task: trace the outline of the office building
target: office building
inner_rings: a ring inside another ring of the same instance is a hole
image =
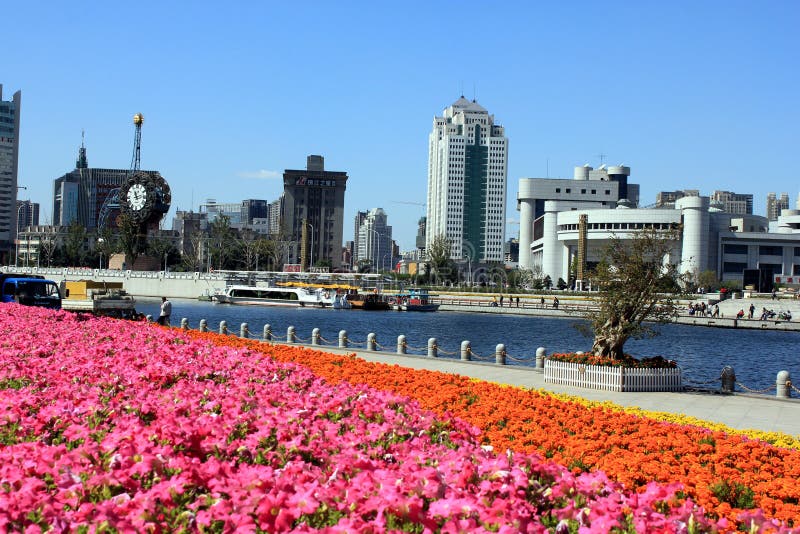
[[[117,216],[120,214],[119,193],[121,186],[126,183],[131,171],[125,169],[89,168],[85,144],[82,142],[74,170],[54,180],[53,197],[53,225],[67,226],[76,222],[91,231],[101,227],[116,227]],[[157,171],[138,171],[150,175],[158,175]]]
[[[270,235],[274,237],[280,237],[282,230],[283,221],[282,216],[283,218],[284,195],[281,195],[279,198],[269,204],[268,214]]]
[[[360,230],[363,224],[366,219],[368,212],[366,211],[357,211],[354,217],[354,245],[352,251],[351,261],[350,265],[358,266],[359,259],[359,236]]]
[[[713,192],[710,197],[710,201],[712,205],[716,204],[723,211],[727,213],[746,215],[753,215],[753,194],[741,194],[728,191],[722,191],[718,190]]]
[[[207,217],[208,222],[211,223],[221,216],[227,216],[230,226],[242,225],[243,203],[220,203],[213,199],[207,199],[205,203],[200,204],[199,209],[200,213],[205,213]]]
[[[18,200],[16,204],[17,206],[17,233],[21,233],[24,228],[39,225],[39,219],[40,205],[29,200]]]
[[[358,230],[356,245],[358,265],[364,265],[368,262],[373,270],[388,270],[392,268],[394,255],[392,236],[392,227],[387,224],[388,220],[387,216],[382,208],[375,208],[367,212]]]
[[[282,222],[282,230],[293,244],[289,251],[289,263],[302,263],[305,267],[326,260],[334,271],[342,266],[343,220],[345,190],[348,177],[346,172],[324,170],[324,157],[317,155],[310,155],[307,159],[307,167],[303,170],[286,169],[283,175],[284,191]]]
[[[781,193],[780,197],[778,198],[775,193],[771,192],[767,194],[766,209],[766,213],[768,221],[776,221],[781,214],[783,210],[789,208],[789,202],[788,193]]]
[[[475,262],[502,261],[505,236],[505,217],[507,186],[508,142],[503,126],[495,123],[494,116],[475,101],[470,101],[462,96],[444,111],[442,116],[434,117],[432,130],[429,136],[426,247],[430,248],[432,242],[443,235],[450,241],[452,259],[470,259]]]
[[[15,92],[10,101],[3,101],[2,84],[0,84],[0,263],[7,264],[9,257],[14,254],[13,249],[15,244],[17,225],[17,207],[19,144],[21,101],[21,91]]]
[[[550,232],[556,222],[554,209],[575,209],[612,208],[620,204],[626,207],[637,207],[639,200],[639,184],[628,183],[630,168],[624,165],[608,166],[602,165],[597,169],[586,165],[575,167],[572,179],[546,178],[520,178],[520,188],[518,193],[517,208],[520,212],[519,267],[529,269],[534,265],[545,265],[544,269],[547,273],[559,271],[563,259],[559,250],[553,247],[543,247],[542,236]],[[548,212],[548,202],[558,202],[551,205]]]
[[[269,204],[266,200],[254,199],[248,199],[241,202],[241,215],[240,215],[242,223],[246,225],[254,225],[254,219],[269,219]]]
[[[527,248],[528,268],[541,268],[542,275],[548,275],[553,280],[561,278],[578,287],[586,287],[585,280],[576,280],[575,263],[583,257],[587,273],[597,264],[612,239],[630,239],[637,233],[650,229],[676,229],[680,233],[670,253],[670,261],[678,264],[682,273],[693,276],[705,271],[713,271],[720,280],[738,281],[743,287],[751,285],[760,290],[770,290],[775,282],[800,287],[800,210],[784,209],[776,224],[777,231],[770,232],[767,218],[755,215],[726,212],[721,204],[712,202],[708,196],[684,196],[675,200],[674,208],[654,209],[638,209],[623,199],[615,203],[570,199],[546,199],[541,202],[542,216],[534,219],[535,204],[548,196],[546,184],[523,178],[520,182],[521,235],[526,234],[530,240],[524,249],[522,236],[520,240],[520,263]],[[555,179],[549,189],[563,188],[563,182]],[[522,232],[525,227],[532,229],[528,232]],[[613,197],[613,186],[608,196]]]
[[[686,196],[699,196],[699,190],[681,190],[677,191],[663,191],[656,194],[656,201],[653,207],[660,208],[674,208],[675,201]]]

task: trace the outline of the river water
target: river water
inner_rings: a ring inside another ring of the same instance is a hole
[[[363,344],[370,332],[374,333],[383,351],[395,352],[398,334],[406,335],[408,347],[426,348],[428,338],[435,337],[440,350],[457,354],[449,355],[440,353],[440,357],[458,358],[461,341],[469,340],[474,353],[482,357],[493,357],[497,343],[503,343],[510,357],[534,361],[537,347],[546,347],[547,353],[585,351],[591,347],[591,339],[580,334],[574,326],[578,321],[574,319],[456,312],[417,313],[409,312],[336,310],[330,309],[239,306],[184,299],[173,299],[172,326],[180,326],[181,318],[187,318],[191,328],[197,328],[201,319],[206,319],[210,330],[217,331],[221,320],[225,320],[231,332],[238,335],[241,322],[247,322],[251,333],[261,336],[265,324],[270,324],[275,338],[285,340],[287,327],[294,326],[299,339],[310,340],[312,328],[319,328],[321,336],[333,345],[337,344],[339,330],[346,330],[349,339]],[[637,357],[660,356],[677,361],[684,373],[684,382],[689,385],[717,380],[710,388],[718,387],[721,369],[728,364],[734,368],[738,382],[753,390],[774,386],[777,373],[782,370],[789,370],[794,382],[800,382],[800,333],[793,332],[714,328],[670,324],[657,327],[662,334],[654,338],[628,341],[625,346],[627,352]],[[139,298],[137,302],[136,311],[158,317],[160,299]],[[527,365],[515,362],[509,357],[509,365]],[[408,350],[416,355],[422,352]]]

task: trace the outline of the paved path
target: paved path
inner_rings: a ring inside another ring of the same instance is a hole
[[[754,429],[772,432],[780,432],[800,437],[800,399],[781,399],[759,395],[700,393],[651,393],[613,392],[546,384],[542,373],[530,368],[474,362],[463,362],[459,360],[444,358],[431,358],[413,355],[403,356],[389,352],[369,352],[327,347],[319,347],[326,352],[355,354],[365,360],[399,365],[404,367],[453,373],[493,382],[568,394],[596,401],[610,401],[622,406],[635,406],[646,410],[688,415],[702,420],[721,423],[732,428],[741,430]]]

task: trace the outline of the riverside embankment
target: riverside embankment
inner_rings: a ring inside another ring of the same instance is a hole
[[[81,268],[10,268],[2,270],[41,275],[56,281],[86,279],[109,282],[122,282],[126,291],[136,297],[159,297],[195,299],[204,295],[210,295],[226,286],[230,276],[222,273],[127,271]],[[563,294],[520,294],[441,292],[435,300],[441,304],[440,310],[490,314],[508,314],[547,317],[577,317],[592,304],[591,298],[579,295]],[[696,326],[771,330],[800,331],[800,300],[785,298],[774,300],[767,298],[728,299],[719,303],[720,317],[690,315],[683,311],[675,318],[676,323]],[[762,308],[791,312],[793,321],[772,320],[758,321]],[[742,309],[748,317],[751,303],[756,310],[754,319],[735,320],[736,313]],[[700,296],[681,301],[682,310],[687,309],[689,302],[698,302],[706,297]],[[553,297],[560,299],[558,309],[553,306]]]

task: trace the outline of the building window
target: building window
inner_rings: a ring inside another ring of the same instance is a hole
[[[793,267],[793,276],[797,276],[800,275],[800,264],[795,264]]]
[[[796,257],[800,257],[800,247],[794,247],[794,256]]]
[[[561,192],[561,188],[556,188],[555,191],[556,193],[560,193]]]
[[[586,194],[586,189],[581,189],[581,194]]]
[[[567,193],[571,193],[571,188],[568,188],[564,191]]]
[[[593,189],[591,190],[591,194],[594,194],[592,195],[596,194],[596,190],[594,189]]]
[[[608,195],[610,195],[610,190],[605,190],[605,194]]]
[[[748,249],[747,245],[735,244],[726,244],[722,247],[725,254],[748,254]]]
[[[762,255],[781,256],[782,258],[783,252],[783,247],[779,246],[759,246],[759,254]]]
[[[723,262],[723,273],[734,273],[741,274],[747,268],[747,264],[744,262]]]
[[[782,273],[783,268],[782,264],[778,264],[766,263],[759,262],[758,269],[765,270],[771,270],[773,275],[783,274]]]

